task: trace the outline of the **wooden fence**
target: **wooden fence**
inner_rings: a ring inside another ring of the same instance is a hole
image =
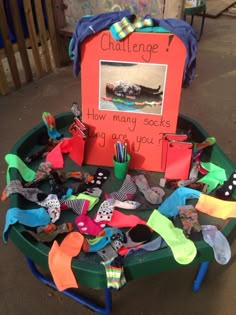
[[[15,0],[0,0],[0,34],[3,44],[0,48],[0,91],[2,95],[8,94],[10,90],[10,82],[7,77],[8,73],[7,68],[9,67],[11,78],[15,88],[20,88],[22,84],[32,81],[35,76],[39,78],[47,73],[51,72],[54,66],[60,67],[60,57],[57,39],[57,33],[55,28],[52,4],[51,0],[47,0],[43,1],[39,0],[22,0],[22,2]],[[16,51],[20,55],[21,63],[16,59]],[[20,71],[24,73],[24,79],[21,78]],[[21,64],[21,69],[18,68]]]

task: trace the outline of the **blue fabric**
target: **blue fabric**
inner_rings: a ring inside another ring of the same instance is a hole
[[[73,72],[76,78],[80,71],[80,45],[87,37],[95,34],[101,31],[109,28],[113,23],[120,21],[124,17],[131,19],[133,16],[130,10],[125,10],[123,11],[104,13],[92,16],[86,16],[81,18],[76,25],[76,27],[71,40],[71,48],[73,55],[74,63],[73,68]]]
[[[193,79],[194,79],[196,66],[197,48],[197,38],[196,33],[193,29],[191,25],[190,25],[186,22],[182,20],[170,18],[168,19],[157,19],[153,18],[154,25],[163,27],[180,38],[184,44],[185,45],[187,54],[185,64],[184,75],[183,82],[184,86],[189,86]],[[151,16],[149,16],[144,17],[147,18]]]
[[[46,225],[50,223],[50,219],[49,215],[45,209],[44,208],[40,208],[27,210],[16,208],[9,208],[6,214],[6,217],[5,224],[3,232],[3,239],[5,243],[7,243],[8,237],[8,233],[10,226],[18,222],[22,224],[30,227],[34,227]]]
[[[167,217],[175,217],[178,213],[178,206],[181,206],[186,205],[186,200],[189,199],[199,199],[201,192],[194,189],[189,188],[185,187],[180,187],[175,190],[170,196],[166,198],[162,204],[157,208],[159,212]]]

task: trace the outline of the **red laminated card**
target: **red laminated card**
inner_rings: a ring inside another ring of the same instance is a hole
[[[109,30],[105,30],[87,38],[81,45],[81,67],[82,121],[88,126],[88,136],[85,151],[85,163],[94,165],[113,166],[114,144],[119,141],[128,143],[127,149],[131,158],[129,168],[134,169],[156,171],[161,171],[162,147],[162,133],[176,133],[179,105],[186,54],[186,48],[178,37],[170,33],[148,33],[134,32],[120,41],[114,40]]]

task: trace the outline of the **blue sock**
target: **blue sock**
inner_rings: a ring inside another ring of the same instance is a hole
[[[30,227],[34,227],[46,225],[50,223],[50,219],[49,215],[45,209],[43,208],[32,209],[28,210],[24,210],[17,208],[9,208],[6,214],[6,219],[4,228],[3,233],[3,239],[5,243],[7,243],[8,237],[8,231],[11,225],[12,225],[18,222],[22,224]]]
[[[175,190],[171,195],[167,197],[164,201],[158,208],[159,212],[167,217],[175,217],[178,213],[178,206],[181,206],[186,205],[186,200],[189,199],[199,199],[201,192],[190,188],[184,187],[180,187]]]

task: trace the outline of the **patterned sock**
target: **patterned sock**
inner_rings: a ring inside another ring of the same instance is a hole
[[[117,239],[118,240],[111,241],[111,243],[107,245],[102,249],[97,252],[100,257],[106,262],[112,260],[116,257],[118,256],[118,251],[123,245],[121,241]]]
[[[105,198],[106,197],[108,199],[115,199],[120,201],[124,201],[128,199],[132,199],[133,195],[136,193],[137,189],[137,187],[134,182],[131,176],[127,174],[125,179],[120,190],[116,192],[112,192],[111,194],[106,194]]]
[[[110,175],[110,171],[106,169],[100,168],[98,168],[93,176],[93,180],[92,180],[88,183],[88,187],[90,188],[95,187],[102,187],[102,186],[109,177]]]
[[[236,171],[234,171],[231,175],[228,180],[224,182],[224,183],[221,187],[216,190],[216,196],[221,199],[226,199],[231,197],[235,188],[236,188]]]
[[[111,220],[113,212],[114,206],[114,204],[113,199],[108,199],[104,201],[103,201],[100,206],[97,212],[94,217],[94,221],[98,223],[105,223]]]
[[[134,31],[135,29],[135,28],[132,24],[128,19],[129,18],[123,17],[121,20],[121,21],[115,23],[110,27],[110,31],[112,35],[112,37],[116,40],[120,40],[124,38]]]
[[[11,194],[17,193],[20,194],[26,198],[27,200],[40,204],[39,201],[39,195],[41,198],[44,194],[45,199],[47,196],[47,194],[45,194],[40,190],[37,188],[24,188],[22,184],[19,180],[13,180],[6,186],[5,191],[7,199]]]
[[[124,274],[123,263],[120,256],[116,257],[116,258],[109,261],[103,262],[102,263],[104,266],[106,271],[107,281],[107,287],[110,288],[119,289],[125,285],[126,283],[125,275]]]
[[[86,210],[85,209],[85,208],[88,204],[89,207],[89,203],[88,200],[82,199],[75,199],[71,200],[61,200],[61,209],[63,210],[67,209],[71,209],[78,215],[83,214],[87,214],[83,212]],[[87,212],[87,210],[85,211]]]
[[[191,205],[186,205],[184,206],[180,206],[178,207],[179,211],[179,215],[183,226],[183,230],[186,236],[188,237],[191,233],[192,231],[199,232],[201,231],[201,225],[199,224],[198,215],[198,214],[195,208]]]
[[[47,129],[48,135],[50,138],[55,139],[60,139],[64,136],[57,131],[56,126],[56,122],[54,117],[48,112],[44,112],[42,115],[42,119]]]
[[[94,222],[92,218],[87,215],[83,214],[80,215],[75,218],[75,223],[77,228],[80,232],[82,234],[94,236],[96,237],[96,236],[100,235],[100,233],[104,230],[95,222]]]
[[[51,170],[51,164],[47,162],[41,162],[39,166],[37,172],[36,170],[35,178],[30,182],[26,182],[28,183],[24,184],[24,187],[36,187],[36,185],[40,182],[45,180],[49,178]]]

